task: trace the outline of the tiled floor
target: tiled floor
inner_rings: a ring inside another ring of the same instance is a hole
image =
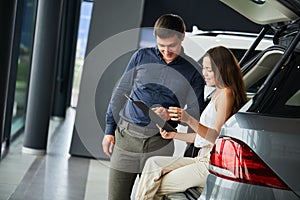
[[[22,134],[17,140],[12,143],[9,154],[0,162],[0,200],[84,200],[107,199],[107,185],[108,161],[99,161],[91,159],[70,156],[68,152],[72,134],[72,130],[75,114],[75,110],[70,108],[67,115],[66,119],[62,122],[51,120],[49,132],[49,136],[47,152],[46,156],[37,156],[21,153],[23,136]]]
[[[22,153],[22,146],[23,134],[11,144],[10,152],[0,163],[0,200],[94,200],[96,199],[103,200],[107,199],[107,180],[109,167],[109,161],[97,160],[71,156],[69,154],[69,149],[71,141],[73,127],[76,111],[72,108],[70,108],[64,121],[51,120],[50,124],[47,154],[43,156],[36,156]],[[179,143],[175,143],[175,154],[180,155],[184,147]],[[134,195],[135,187],[132,191]]]

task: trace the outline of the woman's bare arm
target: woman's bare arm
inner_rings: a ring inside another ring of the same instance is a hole
[[[219,96],[216,100],[216,110],[217,112],[216,117],[214,123],[214,128],[209,128],[203,125],[196,119],[191,116],[184,110],[180,108],[174,107],[170,107],[169,110],[168,110],[170,114],[171,120],[184,122],[185,123],[191,127],[194,131],[202,137],[211,142],[214,143],[217,138],[219,135],[222,126],[230,116],[232,112],[232,108],[234,100],[233,97],[232,91],[226,88],[221,90],[221,92]]]

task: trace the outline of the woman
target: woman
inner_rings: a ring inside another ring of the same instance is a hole
[[[215,86],[216,89],[210,102],[201,115],[200,122],[191,116],[183,109],[175,107],[171,107],[168,109],[171,120],[178,121],[185,123],[195,131],[194,133],[167,132],[159,127],[161,135],[165,139],[177,139],[193,143],[197,146],[201,148],[197,157],[193,158],[181,157],[177,158],[173,157],[156,156],[148,159],[142,173],[137,190],[136,197],[137,200],[146,199],[161,199],[163,195],[171,193],[180,192],[192,187],[202,187],[203,189],[208,173],[208,168],[210,152],[215,141],[219,135],[222,126],[230,116],[237,112],[246,101],[246,94],[241,72],[237,60],[231,51],[227,47],[219,46],[209,49],[199,62],[202,64],[202,73],[208,86]]]

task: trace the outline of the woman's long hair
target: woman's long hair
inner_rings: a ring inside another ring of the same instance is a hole
[[[245,103],[247,100],[245,87],[240,67],[236,58],[230,49],[223,46],[218,46],[208,50],[204,56],[202,57],[201,62],[205,56],[210,56],[211,60],[212,69],[215,75],[216,87],[222,88],[227,87],[232,89],[235,100],[232,111],[232,114],[236,113]]]

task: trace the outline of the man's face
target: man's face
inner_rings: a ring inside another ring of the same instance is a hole
[[[157,36],[156,39],[157,45],[161,54],[162,54],[163,58],[167,64],[173,61],[181,52],[181,44],[183,39],[178,37],[176,34],[174,36],[167,38],[161,38]]]

